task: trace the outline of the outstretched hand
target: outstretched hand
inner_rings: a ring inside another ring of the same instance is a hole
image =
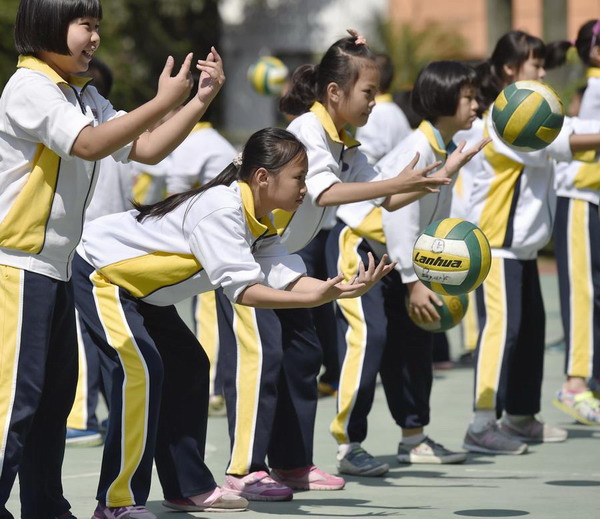
[[[221,88],[225,81],[222,58],[213,46],[205,60],[198,60],[196,67],[201,73],[200,75],[198,89],[198,98],[204,103],[210,103],[214,98]]]
[[[453,175],[456,173],[492,140],[489,138],[484,138],[467,150],[464,150],[467,141],[461,141],[454,152],[448,156],[445,165],[448,175]]]
[[[170,55],[167,59],[164,67],[159,77],[156,97],[165,103],[171,109],[177,107],[186,100],[193,86],[193,80],[190,70],[193,54],[189,53],[186,57],[178,73],[173,77],[172,75],[175,64],[174,58]]]
[[[429,173],[440,165],[440,160],[426,167],[419,169],[414,169],[421,155],[417,152],[415,156],[405,168],[400,172],[396,178],[397,184],[397,193],[407,193],[423,191],[436,193],[439,192],[439,186],[449,184],[451,179],[441,177],[428,176]]]
[[[358,297],[362,295],[372,288],[372,286],[382,278],[393,270],[398,262],[387,263],[388,259],[388,255],[384,254],[380,262],[376,266],[373,254],[369,251],[368,256],[369,260],[367,269],[362,261],[359,264],[359,272],[357,276],[347,284],[355,287],[355,291],[346,291],[338,298],[347,298]]]

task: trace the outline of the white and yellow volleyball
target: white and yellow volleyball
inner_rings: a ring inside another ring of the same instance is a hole
[[[439,295],[443,306],[434,306],[441,319],[430,323],[419,323],[413,320],[416,325],[425,330],[435,333],[444,332],[458,325],[466,314],[468,307],[468,296],[464,294],[459,295]]]
[[[483,282],[489,271],[491,263],[491,252],[489,243],[484,233],[475,225],[468,221],[456,218],[448,218],[431,223],[416,240],[413,251],[413,266],[418,278],[429,288],[440,295],[456,295],[465,294],[474,290]]]
[[[551,144],[560,132],[564,119],[564,109],[561,99],[553,89],[541,82],[532,80],[516,82],[508,86],[499,94],[494,103],[491,116],[495,131],[508,146],[518,151],[530,152],[542,149]]]
[[[280,59],[272,56],[263,56],[255,63],[248,68],[247,79],[253,87],[255,91],[263,95],[279,95],[282,93],[288,78],[289,73],[288,69]]]

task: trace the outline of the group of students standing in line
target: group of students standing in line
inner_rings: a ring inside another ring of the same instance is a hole
[[[501,89],[519,79],[542,79],[550,51],[540,39],[515,30],[500,39],[491,58],[476,70],[457,62],[433,62],[422,70],[415,84],[411,105],[424,122],[403,139],[390,139],[390,149],[365,155],[346,127],[364,128],[373,110],[385,111],[376,137],[392,131],[395,106],[374,101],[380,90],[380,68],[362,36],[354,32],[333,44],[318,64],[297,68],[279,108],[294,118],[286,130],[270,128],[257,131],[219,174],[164,200],[82,223],[96,183],[109,169],[108,160],[156,163],[180,148],[224,82],[223,63],[215,48],[195,66],[200,72],[197,90],[190,98],[192,55],[173,77],[174,59],[168,57],[155,98],[130,113],[119,112],[79,75],[86,72],[98,44],[102,9],[99,0],[21,0],[14,29],[20,64],[0,97],[0,339],[0,517],[12,517],[5,506],[18,472],[20,480],[22,518],[73,518],[60,484],[66,424],[76,390],[78,356],[75,313],[77,307],[81,333],[95,346],[102,368],[109,415],[94,519],[155,518],[145,506],[155,460],[167,508],[183,511],[244,510],[250,500],[289,500],[294,490],[339,490],[346,482],[314,466],[312,449],[323,336],[332,330],[317,329],[310,308],[334,303],[336,345],[341,363],[337,412],[330,429],[338,445],[339,473],[380,477],[390,469],[362,448],[378,373],[394,420],[403,429],[397,460],[409,463],[454,463],[464,461],[466,453],[450,451],[426,436],[432,380],[432,335],[413,323],[435,321],[438,297],[417,280],[411,267],[411,248],[417,235],[430,221],[449,216],[457,171],[468,168],[468,217],[484,230],[492,247],[492,270],[476,298],[480,327],[475,375],[474,418],[467,431],[463,447],[474,452],[521,454],[529,441],[563,441],[567,432],[538,421],[543,365],[544,315],[535,257],[553,232],[555,159],[571,164],[574,158],[592,163],[600,146],[600,121],[569,118],[555,143],[538,153],[516,153],[500,141],[485,113]],[[575,202],[564,209],[566,279],[567,301],[568,380],[556,399],[565,409],[598,423],[598,403],[585,384],[600,374],[594,348],[594,248],[598,201],[572,195]],[[210,370],[207,354],[178,315],[174,303],[215,290],[219,332],[219,359],[231,441],[231,455],[223,486],[218,486],[204,461]],[[576,45],[586,65],[600,66],[600,21],[583,26]],[[563,177],[564,195],[595,192],[595,169],[585,165]],[[588,299],[584,301],[572,258],[583,237],[588,237]],[[598,101],[592,78],[581,109]],[[587,329],[587,352],[581,353],[581,326]],[[579,303],[587,307],[590,319],[584,327]]]

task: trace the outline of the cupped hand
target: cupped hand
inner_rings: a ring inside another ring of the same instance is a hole
[[[395,177],[397,182],[397,193],[405,193],[426,191],[427,192],[439,192],[439,187],[450,183],[450,179],[443,177],[428,176],[429,173],[440,165],[440,160],[424,168],[414,169],[421,155],[417,152],[415,156],[405,168]]]
[[[205,60],[198,60],[196,67],[201,73],[200,74],[197,97],[204,103],[208,103],[212,101],[223,85],[226,79],[224,73],[222,58],[213,46]]]

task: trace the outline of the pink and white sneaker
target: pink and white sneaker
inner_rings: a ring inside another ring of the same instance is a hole
[[[223,511],[230,512],[242,511],[246,510],[248,506],[248,502],[245,498],[227,491],[223,491],[219,486],[211,491],[201,494],[184,498],[164,500],[162,504],[166,507],[179,511],[190,511],[219,512]]]
[[[132,505],[121,507],[109,507],[98,502],[98,505],[95,511],[92,519],[157,519],[157,517],[144,506],[138,505]]]
[[[276,481],[265,471],[257,471],[244,476],[226,475],[225,481],[222,487],[223,491],[232,494],[240,496],[250,501],[288,501],[292,499],[293,495],[292,489],[287,486]]]
[[[281,483],[294,490],[339,490],[344,488],[345,484],[345,479],[327,473],[323,471],[316,466],[311,466],[290,470],[282,470],[272,469],[272,478]]]

